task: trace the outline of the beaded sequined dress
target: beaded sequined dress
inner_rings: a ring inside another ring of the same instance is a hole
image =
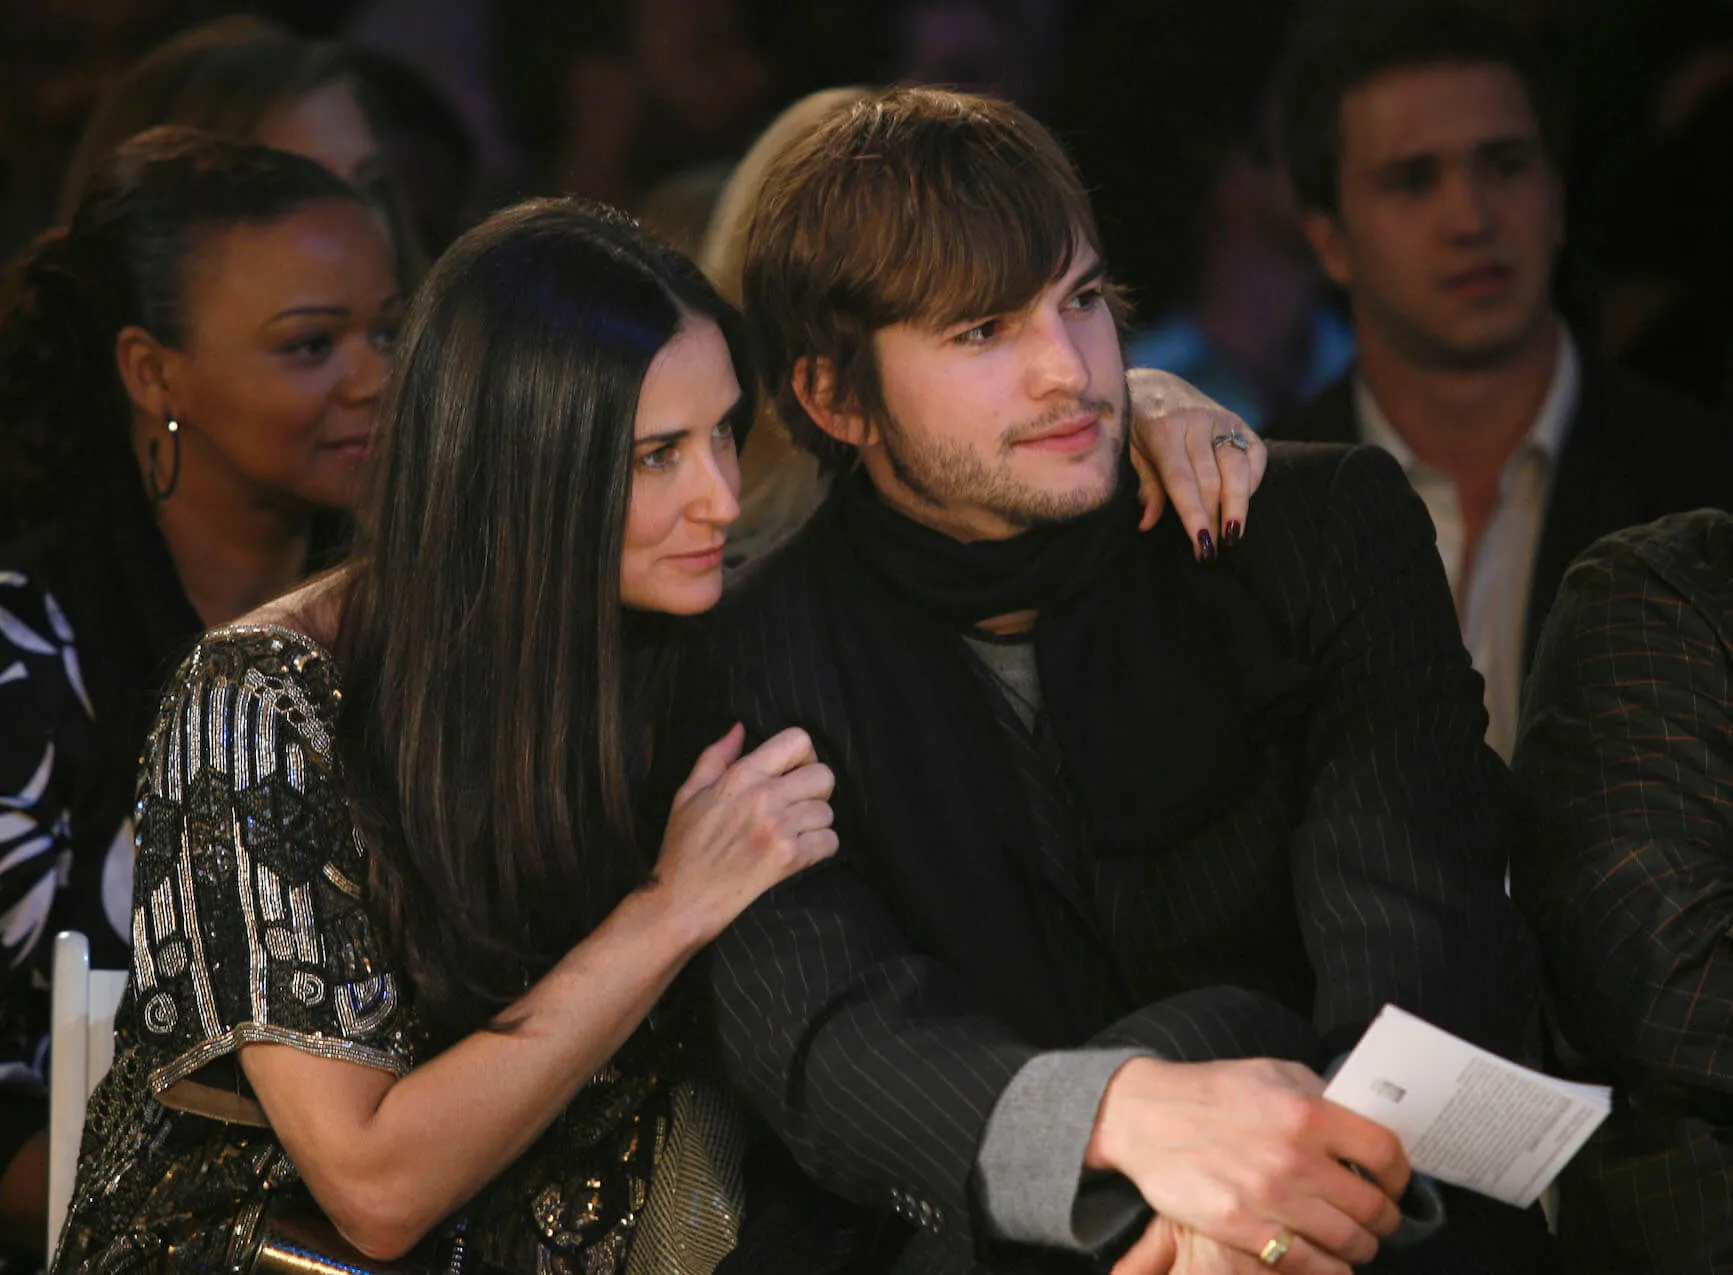
[[[426,1053],[426,1035],[366,908],[367,861],[340,791],[332,733],[341,692],[331,656],[290,630],[259,626],[216,631],[201,641],[166,693],[145,754],[138,793],[132,976],[116,1020],[116,1062],[89,1102],[75,1192],[54,1272],[247,1271],[256,1253],[262,1218],[274,1204],[306,1194],[296,1169],[266,1124],[234,1055],[245,1042],[274,1043],[403,1075]],[[665,1132],[670,1082],[681,1072],[680,1032],[657,1025],[647,1022],[538,1141],[463,1210],[467,1252],[492,1266],[529,1275],[604,1275],[621,1271]]]

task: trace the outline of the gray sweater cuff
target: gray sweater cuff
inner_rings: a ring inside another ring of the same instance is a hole
[[[1407,1192],[1399,1203],[1401,1217],[1397,1230],[1381,1241],[1381,1246],[1394,1250],[1410,1248],[1428,1239],[1442,1227],[1446,1220],[1445,1202],[1436,1183],[1426,1175],[1414,1173]]]
[[[1083,1161],[1106,1085],[1121,1066],[1134,1057],[1157,1055],[1137,1047],[1047,1052],[1032,1058],[1018,1071],[999,1098],[988,1121],[976,1161],[981,1210],[994,1233],[1005,1240],[1091,1253],[1120,1235],[1147,1211],[1142,1199],[1128,1180],[1114,1173],[1084,1181]]]

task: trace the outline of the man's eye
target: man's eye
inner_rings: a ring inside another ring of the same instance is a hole
[[[1069,303],[1072,308],[1078,310],[1092,310],[1104,300],[1104,289],[1099,286],[1092,286],[1079,291],[1071,297]]]
[[[1435,183],[1436,165],[1429,157],[1416,157],[1406,160],[1391,163],[1377,170],[1376,181],[1379,188],[1392,193],[1409,194],[1421,194]]]
[[[1530,157],[1526,152],[1512,150],[1494,154],[1491,158],[1490,166],[1497,176],[1508,178],[1519,176],[1528,170],[1531,165]]]
[[[957,334],[953,339],[956,343],[963,344],[983,343],[992,339],[1000,329],[1000,320],[993,319],[985,321]]]

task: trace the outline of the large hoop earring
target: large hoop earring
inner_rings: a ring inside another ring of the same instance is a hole
[[[180,426],[173,416],[168,416],[165,426],[171,442],[169,476],[166,484],[159,485],[156,475],[159,441],[153,438],[149,441],[148,451],[149,463],[145,477],[148,496],[153,506],[166,501],[174,492],[178,484],[181,464],[181,453]]]

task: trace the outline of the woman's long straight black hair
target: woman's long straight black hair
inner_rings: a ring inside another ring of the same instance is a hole
[[[592,205],[547,199],[504,210],[458,240],[434,267],[412,306],[380,425],[378,464],[359,514],[359,538],[337,642],[346,688],[339,738],[355,810],[373,860],[372,904],[412,982],[421,1012],[443,1042],[484,1026],[646,877],[652,859],[634,839],[628,769],[638,734],[628,719],[620,566],[632,471],[634,415],[646,370],[689,312],[716,320],[728,340],[744,390],[752,385],[737,317],[688,261],[641,235],[627,219]]]

